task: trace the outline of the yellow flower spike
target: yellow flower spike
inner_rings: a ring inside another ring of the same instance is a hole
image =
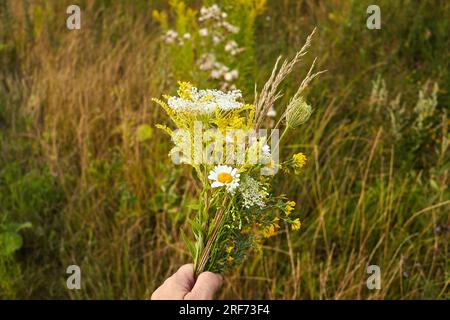
[[[277,217],[276,216],[273,220],[273,224],[271,224],[275,227],[273,228],[279,229],[280,227],[278,223],[279,220],[281,220]]]
[[[286,207],[284,212],[285,212],[286,217],[287,217],[291,214],[295,207],[296,203],[293,201],[289,201],[286,203]]]
[[[187,99],[192,99],[191,96],[192,87],[194,87],[188,82],[186,82],[178,81],[179,87],[177,94],[178,94],[180,98]]]
[[[297,219],[293,220],[291,227],[293,231],[294,230],[295,231],[300,229],[301,225],[300,219],[299,218],[295,218]]]
[[[276,233],[275,225],[273,224],[271,224],[262,231],[262,233],[265,238],[269,238],[275,235]]]

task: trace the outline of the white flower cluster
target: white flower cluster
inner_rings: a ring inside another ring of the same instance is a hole
[[[265,200],[268,195],[268,193],[261,183],[251,177],[248,176],[244,178],[239,186],[239,190],[242,195],[245,208],[257,207],[262,208],[266,206]]]
[[[168,99],[168,103],[169,107],[178,112],[184,112],[189,111],[189,112],[212,113],[217,108],[224,111],[228,111],[242,107],[243,103],[237,100],[242,99],[242,94],[240,90],[233,90],[228,92],[224,92],[219,90],[205,89],[207,90],[199,90],[195,87],[192,87],[190,94],[190,99],[182,98],[177,96],[173,96]]]
[[[171,29],[166,32],[163,36],[163,41],[167,44],[176,44],[183,46],[186,42],[193,38],[197,39],[196,36],[200,37],[202,47],[210,49],[208,53],[202,53],[196,62],[200,70],[208,73],[210,79],[220,81],[220,90],[231,90],[235,88],[234,82],[239,78],[239,70],[228,67],[225,63],[235,63],[232,59],[244,50],[244,48],[240,48],[236,40],[230,39],[231,35],[239,33],[239,28],[227,21],[228,14],[221,9],[216,3],[208,7],[201,7],[198,19],[199,25],[198,35],[194,34],[186,33],[182,35]],[[224,53],[228,61],[224,63],[217,60],[216,55],[222,57]]]
[[[213,23],[216,28],[221,27],[226,31],[230,33],[235,33],[235,34],[239,32],[239,28],[226,21],[226,19],[228,16],[226,12],[223,12],[217,4],[213,4],[212,6],[208,7],[202,7],[200,10],[200,15],[198,21],[202,23],[208,21]]]
[[[225,51],[229,53],[233,56],[234,56],[243,51],[244,50],[243,48],[239,48],[237,43],[233,40],[231,40],[227,42],[224,48]]]
[[[237,79],[240,73],[236,69],[230,70],[230,68],[223,64],[217,61],[214,54],[208,53],[207,54],[203,54],[200,58],[198,62],[200,70],[205,71],[210,71],[210,77],[217,80],[222,79],[227,82],[231,82]]]
[[[200,26],[199,34],[201,38],[209,39],[213,47],[219,46],[227,54],[232,57],[233,57],[243,51],[243,48],[239,48],[237,42],[228,38],[228,34],[235,34],[239,32],[239,28],[233,25],[226,20],[228,16],[216,3],[209,7],[202,7],[200,10],[200,15],[198,19]],[[232,70],[223,63],[217,61],[215,54],[211,53],[207,53],[202,55],[198,61],[198,63],[200,70],[209,72],[210,79],[212,79],[221,81],[221,89],[225,90],[234,88],[233,82],[239,77],[239,71],[235,69]]]
[[[184,40],[190,40],[191,38],[191,34],[189,33],[185,33],[181,38],[177,32],[171,29],[170,29],[163,36],[165,43],[170,44],[176,43],[177,42],[180,46],[184,45]]]

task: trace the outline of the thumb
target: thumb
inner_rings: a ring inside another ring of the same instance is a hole
[[[209,300],[213,299],[215,293],[221,288],[223,281],[223,277],[219,274],[214,273],[210,272],[204,272],[199,275],[195,284],[191,291],[185,297],[186,300]]]

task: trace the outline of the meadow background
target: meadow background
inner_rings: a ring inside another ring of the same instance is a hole
[[[196,67],[195,59],[201,51],[217,50],[192,38],[182,45],[167,44],[161,36],[169,29],[194,35],[199,28],[196,18],[201,5],[210,6],[212,1],[91,0],[77,1],[82,10],[81,30],[66,29],[66,8],[74,1],[28,0],[0,0],[0,299],[64,298],[77,299],[144,299],[190,257],[180,235],[180,228],[189,234],[186,220],[196,212],[189,208],[198,191],[189,169],[173,165],[167,155],[171,143],[153,124],[168,122],[166,115],[150,100],[166,92],[174,93],[177,80],[189,80],[204,88],[219,86]],[[307,96],[315,111],[309,122],[287,139],[281,153],[305,152],[310,160],[302,176],[279,176],[275,188],[297,202],[303,227],[299,232],[268,239],[262,251],[252,253],[241,268],[227,275],[219,298],[253,299],[449,299],[449,252],[450,225],[449,157],[449,114],[450,2],[442,0],[402,1],[225,0],[217,2],[240,31],[230,36],[245,50],[236,58],[217,52],[231,67],[240,70],[236,85],[243,90],[247,101],[252,103],[255,83],[261,88],[279,54],[289,58],[301,47],[314,26],[318,28],[307,57],[282,86],[286,93],[274,108],[283,109],[305,75],[315,55],[319,69],[329,70],[310,85]],[[66,289],[66,266],[77,263],[82,269],[82,290]],[[366,29],[366,7],[372,3],[381,6],[382,30]],[[380,265],[382,278],[380,291],[366,288],[366,266],[373,264]]]

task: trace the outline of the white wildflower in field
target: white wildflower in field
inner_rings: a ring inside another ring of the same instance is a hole
[[[216,45],[220,43],[220,41],[221,43],[223,39],[222,37],[218,35],[214,35],[212,39],[214,45]]]
[[[208,54],[203,54],[198,61],[199,69],[203,71],[211,70],[214,66],[216,62],[215,55],[210,53],[206,53]]]
[[[200,10],[200,16],[198,20],[202,22],[202,21],[211,20],[220,20],[220,19],[222,16],[222,12],[220,8],[217,4],[213,4],[212,6],[208,7],[202,7]]]
[[[224,48],[226,52],[230,52],[238,48],[238,44],[233,40],[231,40],[227,42]]]
[[[221,76],[221,72],[218,70],[212,70],[210,75],[212,79],[219,79]]]
[[[232,24],[226,21],[225,20],[222,24],[222,27],[228,32],[236,34],[240,32],[239,31],[240,29]]]
[[[203,28],[199,29],[199,35],[202,37],[207,37],[209,33],[208,29],[206,28]]]
[[[233,70],[224,74],[224,80],[229,82],[234,80],[237,79],[239,74],[237,70]]]
[[[168,44],[174,43],[178,38],[178,33],[176,31],[172,30],[168,30],[165,35],[164,37],[164,41]]]

